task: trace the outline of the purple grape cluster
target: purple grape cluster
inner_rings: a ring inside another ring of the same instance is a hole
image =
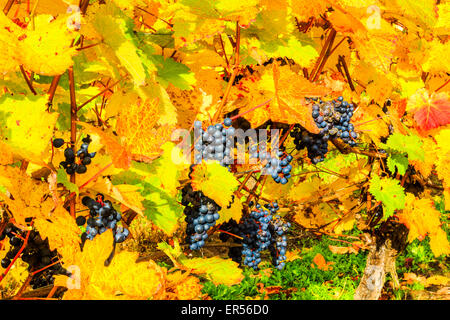
[[[69,147],[64,150],[65,161],[60,161],[60,166],[64,168],[67,174],[72,174],[76,173],[81,174],[85,173],[87,171],[87,167],[91,162],[92,158],[96,155],[96,152],[89,152],[88,149],[89,145],[92,141],[88,134],[86,137],[82,139],[82,144],[79,150],[75,153],[73,149]],[[53,145],[56,149],[62,147],[65,143],[63,139],[59,138],[53,140]]]
[[[287,238],[285,234],[291,225],[289,222],[284,222],[279,215],[273,217],[271,225],[272,240],[269,248],[272,258],[272,262],[279,270],[283,269],[285,265],[287,244]],[[278,207],[270,209],[274,215],[278,209]]]
[[[353,104],[346,101],[345,102],[342,96],[330,101],[323,101],[316,98],[309,99],[314,102],[312,109],[312,116],[317,126],[321,131],[317,134],[311,133],[296,123],[289,135],[294,138],[294,143],[298,151],[307,147],[308,157],[314,165],[325,160],[324,158],[328,151],[328,143],[329,139],[334,139],[339,138],[343,141],[351,146],[356,146],[356,140],[359,136],[354,130],[354,125],[350,123],[355,109]]]
[[[237,235],[241,234],[241,230],[243,230],[243,225],[237,223],[233,218],[228,221],[220,225],[220,230],[224,231],[219,234],[219,239],[223,242],[227,242],[231,238],[235,244],[240,244],[242,243],[241,239],[237,237],[231,236],[231,234]],[[242,246],[231,246],[228,251],[228,255],[231,259],[241,265],[242,259]]]
[[[243,264],[256,270],[258,269],[258,266],[261,261],[261,251],[262,251],[268,248],[271,242],[271,234],[269,230],[269,224],[272,218],[271,212],[263,209],[260,204],[256,204],[255,208],[250,213],[250,215],[245,217],[242,222],[244,227],[242,231],[243,240],[242,243],[243,247],[242,252],[244,258],[243,260]]]
[[[108,229],[113,229],[114,243],[121,243],[129,236],[129,229],[116,225],[122,218],[122,214],[113,208],[112,202],[108,200],[104,200],[104,196],[101,194],[97,194],[97,201],[87,196],[83,197],[82,203],[90,209],[90,216],[87,220],[82,216],[77,217],[76,223],[80,226],[87,224],[86,228],[85,237],[86,239],[93,240],[97,234],[102,234]]]
[[[313,134],[308,131],[299,125],[297,123],[291,131],[290,134],[294,139],[294,143],[297,150],[301,150],[307,147],[308,157],[312,163],[316,164],[322,161],[324,161],[324,157],[328,151],[328,143],[329,135],[320,134]]]
[[[226,166],[232,162],[231,155],[231,151],[233,147],[233,139],[235,130],[231,125],[231,119],[225,118],[224,124],[220,123],[208,126],[207,130],[203,130],[201,121],[194,121],[194,136],[196,139],[194,147],[195,152],[194,155],[195,163],[200,163],[202,159],[209,160],[218,160],[222,166]]]
[[[269,204],[265,204],[263,208],[259,203],[252,209],[249,215],[243,217],[239,223],[231,219],[230,221],[221,225],[221,230],[227,232],[220,234],[219,238],[224,242],[228,241],[231,232],[239,237],[232,237],[234,242],[242,244],[242,248],[232,246],[229,250],[229,257],[235,261],[257,270],[261,260],[261,253],[268,248],[272,256],[272,262],[280,270],[284,268],[286,257],[286,253],[287,239],[285,234],[291,225],[283,221],[276,213],[279,209],[278,203],[274,202]],[[253,207],[253,202],[249,204]]]
[[[203,247],[208,237],[207,231],[215,225],[217,220],[220,218],[219,211],[222,208],[216,204],[213,200],[207,197],[200,191],[194,191],[189,183],[188,185],[184,186],[182,190],[182,205],[186,206],[184,207],[185,221],[187,222],[186,233],[186,242],[191,245],[188,247],[192,250],[196,250]]]
[[[354,130],[354,127],[351,121],[352,116],[355,109],[353,103],[349,103],[341,96],[336,99],[329,101],[316,100],[312,108],[312,116],[317,126],[320,130],[320,134],[324,136],[328,135],[332,138],[339,138],[343,141],[351,146],[355,146],[358,135]]]
[[[276,183],[286,184],[291,176],[292,165],[289,163],[294,159],[291,155],[286,153],[282,151],[278,151],[277,157],[271,157],[269,153],[259,153],[259,160],[267,162],[262,170],[262,174],[266,174],[271,176]]]

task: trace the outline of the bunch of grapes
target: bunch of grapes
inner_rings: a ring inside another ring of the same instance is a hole
[[[272,263],[280,270],[284,268],[286,258],[287,238],[285,235],[286,232],[291,226],[289,222],[284,222],[279,215],[275,215],[272,220],[271,227],[272,240],[269,248],[272,258]],[[278,210],[278,206],[270,208],[274,215]]]
[[[87,196],[83,197],[82,203],[90,209],[90,216],[87,220],[82,216],[77,216],[77,224],[81,226],[87,223],[85,237],[90,240],[93,240],[97,234],[102,234],[108,229],[113,229],[114,243],[121,243],[128,237],[129,233],[128,228],[120,227],[116,224],[122,219],[121,213],[114,209],[110,200],[104,200],[104,196],[101,194],[97,194],[97,201]]]
[[[317,134],[311,133],[299,125],[295,125],[290,134],[294,139],[294,143],[298,151],[306,147],[308,152],[308,157],[314,165],[325,160],[324,157],[328,151],[328,143],[329,139],[334,139],[339,138],[343,141],[351,146],[356,146],[356,141],[358,134],[354,131],[354,127],[351,120],[355,108],[353,104],[345,101],[341,95],[336,100],[326,101],[319,100],[316,98],[309,99],[314,101],[312,109],[312,116],[317,126],[321,131]]]
[[[314,165],[324,160],[324,157],[328,151],[328,145],[329,135],[320,133],[318,134],[313,134],[308,131],[299,125],[297,123],[291,131],[290,134],[294,139],[294,143],[297,150],[301,150],[306,147],[308,153],[308,157]]]
[[[202,159],[209,160],[218,160],[222,166],[232,163],[231,154],[231,150],[233,146],[233,139],[235,130],[231,125],[232,119],[226,118],[223,125],[220,123],[214,125],[210,125],[207,130],[203,130],[201,121],[194,121],[194,137],[198,138],[194,145],[195,153],[195,163],[200,163]]]
[[[230,247],[228,255],[232,260],[257,270],[261,260],[261,254],[265,249],[269,249],[272,257],[272,263],[280,270],[285,267],[287,240],[285,234],[290,227],[290,223],[285,223],[276,213],[279,209],[278,203],[274,202],[270,204],[265,204],[263,209],[258,203],[249,215],[243,217],[239,223],[232,219],[220,226],[221,233],[219,237],[222,242],[226,242],[232,235],[236,235],[232,238],[234,242],[242,244],[242,247]],[[252,202],[248,205],[253,206]]]
[[[79,150],[75,153],[73,149],[69,147],[64,150],[65,161],[60,161],[60,166],[64,168],[67,174],[72,174],[76,173],[81,174],[85,173],[87,170],[86,166],[90,164],[92,159],[96,154],[96,152],[89,153],[88,148],[92,140],[88,134],[86,137],[82,139],[82,144]],[[56,149],[62,147],[65,143],[63,139],[59,138],[53,140],[53,145]]]
[[[185,207],[183,212],[186,216],[185,220],[187,223],[186,231],[187,237],[186,242],[190,244],[190,250],[196,250],[203,247],[208,237],[207,231],[215,225],[220,216],[218,212],[221,208],[211,199],[207,197],[200,191],[194,191],[191,185],[188,184],[182,188],[182,203]]]
[[[230,236],[233,235],[237,235],[241,234],[241,230],[243,229],[243,225],[237,223],[234,219],[230,219],[228,222],[221,224],[220,228],[222,232],[220,233],[219,238],[222,242],[227,242],[231,237],[236,245],[242,243],[241,237]],[[231,259],[241,265],[242,259],[242,246],[229,247],[228,255]]]
[[[251,267],[257,271],[258,266],[261,261],[261,251],[262,251],[268,248],[271,242],[271,234],[269,230],[269,224],[272,218],[270,211],[263,209],[260,204],[256,204],[255,208],[251,211],[250,215],[245,217],[242,222],[244,229],[242,232],[243,238],[242,244],[243,248],[242,253],[244,257],[243,263],[249,267]]]
[[[63,275],[70,275],[66,269],[65,270],[58,261],[58,255],[57,250],[50,250],[48,239],[43,240],[40,235],[36,230],[31,230],[25,247],[21,253],[21,260],[28,264],[28,271],[35,272],[30,281],[30,285],[34,289],[53,284],[54,280],[54,275],[62,274]],[[8,268],[24,244],[24,239],[26,238],[28,231],[24,231],[17,227],[12,223],[8,223],[0,237],[0,242],[8,236],[11,247],[2,260],[1,263],[2,268]]]
[[[328,135],[332,138],[339,138],[351,146],[355,146],[358,135],[354,130],[354,126],[350,123],[353,115],[354,105],[345,101],[341,95],[336,100],[328,101],[324,101],[320,100],[313,105],[312,110],[312,116],[317,126],[320,130],[320,134],[324,136]]]
[[[267,160],[266,164],[262,171],[263,175],[264,174],[270,175],[276,183],[286,184],[291,176],[290,173],[292,169],[292,165],[290,163],[294,157],[282,151],[278,151],[277,156],[279,157],[271,157],[270,154],[260,153],[259,156],[260,160],[263,161]]]

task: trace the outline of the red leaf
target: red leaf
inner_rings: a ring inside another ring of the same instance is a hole
[[[440,94],[432,96],[429,102],[424,104],[421,108],[417,109],[414,114],[414,118],[418,125],[420,129],[427,130],[433,129],[442,126],[446,125],[450,123],[450,102],[447,95]]]

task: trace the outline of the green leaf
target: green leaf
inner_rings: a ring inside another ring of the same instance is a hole
[[[394,151],[401,153],[406,153],[409,160],[419,160],[424,161],[425,153],[422,147],[423,144],[419,136],[413,135],[403,135],[399,133],[394,133],[387,140],[386,144],[382,144],[385,148]]]
[[[391,173],[394,173],[396,168],[397,168],[398,172],[401,176],[405,174],[409,164],[408,159],[406,156],[399,154],[391,154],[387,159],[387,166]]]
[[[401,186],[399,181],[388,177],[382,178],[375,174],[370,181],[369,192],[374,196],[377,201],[381,201],[385,208],[384,212],[383,219],[386,219],[394,214],[394,211],[398,209],[403,209],[405,206],[405,197],[404,188]]]
[[[66,188],[68,190],[71,192],[76,192],[77,196],[79,194],[79,190],[77,185],[73,183],[71,183],[68,179],[68,175],[63,168],[57,170],[57,183],[62,183]]]
[[[109,3],[100,7],[101,9],[95,14],[95,18],[92,23],[95,29],[102,35],[105,44],[109,46],[113,50],[115,55],[123,66],[130,74],[136,86],[140,86],[144,85],[149,71],[156,71],[150,60],[144,59],[144,53],[137,47],[138,40],[133,31],[133,20],[124,15],[113,3]]]
[[[158,71],[157,70],[158,79],[161,84],[166,89],[169,83],[183,90],[191,90],[193,85],[196,81],[195,76],[186,65],[177,62],[170,58],[164,59],[164,57],[159,55],[154,55],[153,58]]]
[[[191,12],[202,17],[217,18],[219,18],[219,13],[214,7],[214,2],[210,1],[198,0],[181,0],[181,4],[189,8]]]
[[[159,29],[161,30],[157,30],[157,32],[149,34],[146,34],[143,38],[148,41],[158,45],[163,48],[174,48],[175,44],[173,36],[174,32],[173,31],[169,31],[165,29]]]

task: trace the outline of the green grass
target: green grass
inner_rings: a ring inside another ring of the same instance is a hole
[[[282,271],[272,268],[273,274],[269,277],[264,275],[261,271],[257,272],[252,269],[244,268],[244,279],[239,285],[231,286],[220,285],[216,286],[211,282],[204,283],[203,292],[208,294],[214,300],[239,300],[263,297],[258,291],[258,283],[263,283],[264,287],[279,286],[286,290],[281,290],[279,294],[270,295],[268,299],[281,300],[289,299],[310,300],[341,300],[352,299],[363,273],[366,263],[367,251],[361,251],[357,254],[334,254],[329,250],[328,245],[342,245],[324,236],[318,239],[305,239],[293,245],[301,250],[300,259],[288,262]],[[435,257],[430,249],[428,236],[423,241],[415,240],[408,244],[403,252],[398,256],[396,261],[397,271],[400,281],[404,273],[409,272],[427,276],[449,272],[449,257]],[[330,261],[334,262],[332,270],[325,271],[310,267],[317,253],[322,254],[327,262]],[[448,227],[448,211],[444,210],[443,201],[436,203],[436,208],[443,213],[441,217],[443,228],[450,237],[450,231]],[[404,289],[394,290],[386,284],[385,287],[391,294],[390,298],[399,300],[407,298],[407,293]],[[406,286],[412,290],[424,290],[423,285],[416,283]],[[354,228],[349,234],[356,235],[360,232]],[[297,289],[290,293],[282,293],[291,288]],[[386,274],[386,283],[391,279],[389,274]],[[261,269],[269,267],[262,265]]]
[[[328,245],[337,245],[335,242],[324,237],[317,240],[309,240],[297,243],[298,247],[303,249],[299,255],[302,258],[287,263],[284,269],[280,271],[274,268],[270,277],[264,275],[262,271],[252,271],[254,269],[244,268],[244,280],[238,285],[228,287],[223,285],[216,286],[211,282],[205,282],[203,292],[208,294],[213,300],[240,300],[262,296],[258,291],[257,283],[263,283],[264,287],[275,286],[280,286],[284,289],[296,288],[294,292],[282,292],[268,296],[270,299],[279,300],[291,299],[300,300],[319,300],[352,299],[356,288],[364,269],[367,252],[361,252],[357,254],[334,254],[328,249]],[[330,261],[334,262],[331,270],[324,271],[312,266],[314,258],[318,253],[322,254],[327,262]],[[263,271],[268,266],[260,266]]]

